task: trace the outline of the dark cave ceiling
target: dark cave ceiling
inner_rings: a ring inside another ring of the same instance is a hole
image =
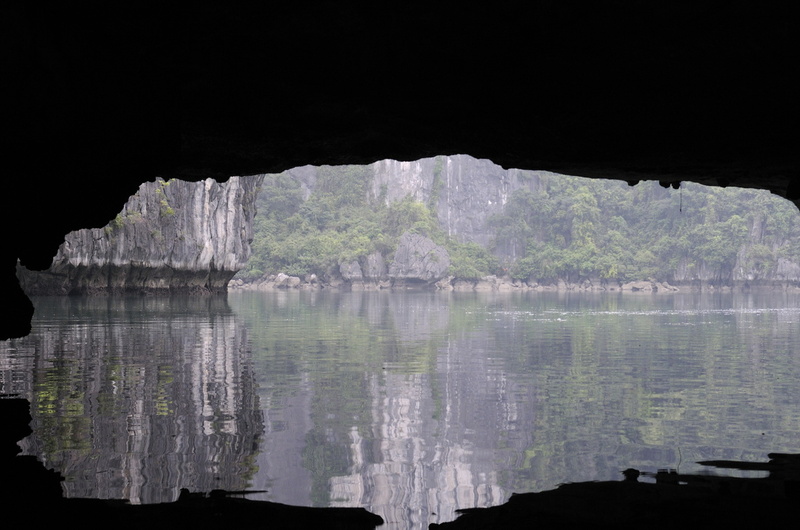
[[[239,7],[178,7],[33,5],[1,8],[6,181],[12,187],[3,193],[4,243],[0,274],[8,316],[2,322],[2,338],[27,334],[32,308],[18,287],[13,269],[18,259],[31,268],[46,268],[67,231],[106,224],[141,183],[157,176],[193,179],[272,172],[307,164],[367,163],[386,158],[409,160],[440,154],[470,154],[509,167],[541,169],[582,176],[629,180],[654,179],[666,184],[689,180],[711,185],[760,187],[800,203],[797,146],[789,133],[797,122],[797,18],[791,3],[730,2],[539,2],[478,4],[315,2]]]

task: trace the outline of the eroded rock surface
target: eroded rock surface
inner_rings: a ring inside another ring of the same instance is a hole
[[[176,179],[165,181],[160,179],[142,184],[114,220],[104,227],[71,231],[59,248],[50,268],[44,271],[30,271],[19,265],[18,276],[25,292],[30,295],[54,295],[132,292],[220,292],[226,290],[228,281],[250,258],[256,195],[263,177],[232,177],[222,184],[210,179],[197,182],[189,182]]]
[[[445,248],[434,243],[430,238],[417,234],[407,232],[402,235],[392,263],[389,267],[389,276],[393,281],[423,282],[428,284],[433,283],[445,277],[450,264],[449,254]]]

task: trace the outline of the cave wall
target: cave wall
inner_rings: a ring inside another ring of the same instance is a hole
[[[3,241],[0,269],[6,317],[0,321],[1,338],[27,334],[33,309],[14,276],[17,262],[35,271],[47,268],[67,232],[107,224],[142,183],[158,177],[191,180],[275,172],[308,164],[370,163],[384,159],[407,161],[443,154],[468,154],[510,168],[536,169],[590,177],[759,187],[800,202],[797,150],[790,133],[797,122],[797,43],[794,6],[737,0],[701,2],[517,2],[467,5],[446,2],[430,5],[345,2],[266,3],[258,6],[174,7],[16,4],[0,8],[4,145]]]

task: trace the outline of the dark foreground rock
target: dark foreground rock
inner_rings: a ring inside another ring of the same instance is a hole
[[[382,518],[362,508],[319,508],[301,507],[263,501],[254,501],[229,497],[223,492],[213,492],[209,495],[189,495],[171,503],[143,505],[130,505],[123,502],[88,499],[65,499],[49,506],[49,511],[61,520],[80,521],[80,527],[101,527],[119,529],[171,529],[182,528],[201,529],[242,528],[295,529],[371,530],[383,524]]]
[[[565,484],[551,491],[513,495],[508,502],[500,506],[460,510],[460,515],[455,521],[430,525],[430,529],[447,530],[510,529],[617,528],[665,529],[690,528],[715,529],[756,528],[795,528],[800,511],[800,455],[771,454],[769,463],[719,462],[699,462],[710,466],[769,471],[768,478],[749,479],[709,475],[682,475],[668,471],[656,473],[654,483],[639,482],[639,471],[626,469],[624,480]]]

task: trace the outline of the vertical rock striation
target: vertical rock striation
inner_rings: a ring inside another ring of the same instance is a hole
[[[231,277],[245,264],[251,253],[250,245],[253,238],[253,220],[256,213],[255,201],[263,176],[230,177],[228,181],[220,183],[210,179],[198,182],[175,180],[143,183],[116,218],[103,228],[84,229],[68,233],[47,271],[30,271],[19,265],[18,278],[27,295],[49,295],[115,293],[185,292],[207,293],[224,292]]]
[[[371,164],[375,175],[371,192],[376,197],[383,196],[388,205],[409,196],[416,200],[434,206],[441,228],[450,236],[462,242],[474,242],[487,247],[490,243],[494,233],[487,227],[487,221],[492,215],[501,213],[511,194],[520,189],[537,190],[541,185],[540,180],[543,175],[553,175],[546,171],[531,171],[515,169],[505,169],[489,160],[477,159],[467,155],[454,155],[429,158],[413,161],[382,160]]]

